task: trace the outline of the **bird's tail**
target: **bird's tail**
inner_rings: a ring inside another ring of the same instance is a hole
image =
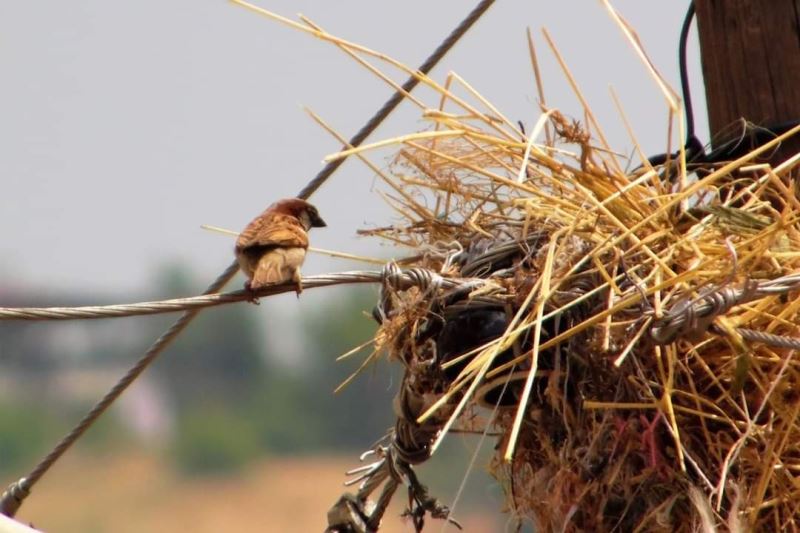
[[[264,255],[259,262],[258,266],[255,270],[251,283],[251,287],[255,289],[270,285],[278,284],[286,281],[286,277],[283,271],[283,262],[278,254],[270,253]]]

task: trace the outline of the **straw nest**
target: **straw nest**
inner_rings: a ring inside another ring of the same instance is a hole
[[[415,427],[428,427],[416,444],[427,458],[452,424],[473,424],[477,413],[501,434],[491,470],[506,490],[508,510],[542,531],[695,531],[699,529],[776,530],[795,526],[800,505],[800,488],[795,477],[800,468],[800,376],[791,345],[798,336],[798,301],[792,272],[800,272],[800,204],[784,178],[791,168],[754,164],[757,153],[718,168],[688,169],[681,158],[657,169],[646,165],[626,173],[618,155],[597,147],[582,126],[554,111],[546,112],[529,136],[483,100],[482,110],[459,99],[460,115],[440,108],[423,112],[432,125],[427,131],[394,140],[402,145],[389,172],[380,174],[391,189],[385,196],[399,216],[394,225],[362,231],[411,248],[414,257],[406,263],[464,283],[461,287],[387,288],[377,311],[381,324],[375,342],[406,367],[397,414]],[[786,280],[780,291],[764,288],[779,277]]]

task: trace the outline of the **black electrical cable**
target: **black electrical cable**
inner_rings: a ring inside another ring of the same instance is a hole
[[[686,140],[685,149],[687,160],[704,152],[704,147],[701,141],[696,137],[695,130],[695,121],[689,81],[687,62],[687,48],[689,32],[691,28],[692,21],[695,15],[695,8],[694,1],[691,1],[682,25],[679,41],[679,70],[686,122]]]
[[[679,70],[686,122],[686,139],[684,147],[687,160],[691,161],[698,155],[701,159],[704,154],[704,147],[701,141],[696,137],[694,113],[691,97],[687,63],[687,50],[688,36],[695,13],[694,1],[691,1],[682,25],[679,41]],[[652,166],[662,165],[669,160],[674,160],[679,156],[679,152],[660,154],[647,159]]]
[[[792,120],[766,126],[756,126],[742,121],[742,133],[722,143],[710,152],[706,153],[704,145],[698,138],[695,131],[695,119],[690,87],[687,63],[687,47],[689,34],[696,11],[694,0],[691,0],[681,27],[679,42],[679,70],[686,122],[686,137],[684,147],[687,162],[694,165],[714,163],[738,158],[798,125],[798,120]],[[655,166],[662,165],[671,160],[678,160],[679,152],[661,154],[648,158],[650,165]]]

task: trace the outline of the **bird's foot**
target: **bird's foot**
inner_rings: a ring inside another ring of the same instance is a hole
[[[296,281],[296,288],[295,290],[297,298],[299,299],[300,295],[303,291],[303,289],[302,280],[298,278]]]
[[[256,292],[252,287],[249,280],[245,282],[244,288],[247,293],[247,301],[255,305],[260,305],[260,302]]]

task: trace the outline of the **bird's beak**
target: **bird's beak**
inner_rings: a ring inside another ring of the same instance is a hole
[[[326,227],[327,225],[323,219],[317,214],[313,214],[310,221],[311,221],[311,227]]]

